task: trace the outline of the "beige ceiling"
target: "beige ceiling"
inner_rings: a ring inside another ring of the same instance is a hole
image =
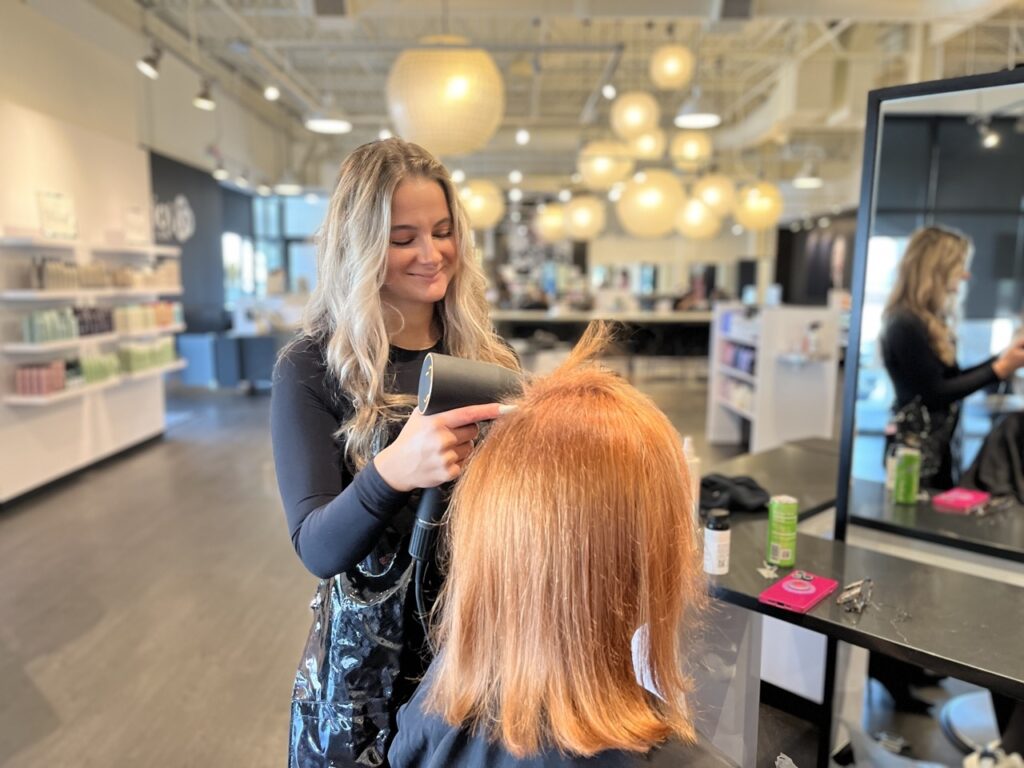
[[[841,175],[859,163],[865,92],[881,86],[1000,69],[1024,60],[1024,0],[349,0],[92,0],[96,5],[133,22],[168,48],[255,103],[264,84],[274,81],[284,91],[279,108],[290,119],[293,133],[308,143],[311,162],[336,157],[345,149],[372,138],[388,123],[384,91],[389,68],[400,51],[423,36],[449,30],[490,51],[505,77],[507,105],[503,127],[485,150],[455,163],[478,175],[502,175],[513,166],[536,178],[569,177],[580,142],[608,134],[608,102],[599,96],[600,85],[611,81],[620,91],[651,88],[647,70],[650,53],[669,40],[690,46],[698,55],[700,81],[724,109],[725,123],[716,137],[721,163],[780,176],[791,174],[808,153],[824,159],[824,174]],[[351,136],[318,139],[302,130],[300,117],[331,98],[356,125]],[[657,93],[666,127],[686,93]],[[526,149],[516,146],[512,137],[518,127],[529,127],[534,138]]]

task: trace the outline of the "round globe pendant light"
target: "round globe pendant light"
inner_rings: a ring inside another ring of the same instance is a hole
[[[690,197],[677,212],[675,220],[675,228],[681,234],[691,239],[700,240],[709,239],[717,235],[721,227],[721,221],[698,197]]]
[[[672,230],[676,213],[683,203],[685,198],[681,184],[673,173],[662,170],[650,170],[638,174],[624,187],[620,198],[616,204],[616,210],[620,223],[629,234],[639,238],[656,238],[664,236]]]
[[[664,131],[657,129],[642,133],[630,140],[630,147],[634,155],[637,159],[648,160],[660,160],[664,154],[667,142]]]
[[[505,202],[501,191],[497,185],[487,180],[474,180],[467,183],[459,193],[473,229],[478,230],[490,229],[499,223],[505,212]]]
[[[695,185],[693,191],[694,197],[700,199],[711,211],[716,216],[723,217],[731,213],[735,205],[736,197],[735,185],[729,177],[723,174],[715,173],[703,177]]]
[[[592,240],[602,233],[606,224],[605,204],[593,195],[582,195],[573,198],[566,206],[565,213],[565,232],[572,240],[583,241]]]
[[[771,228],[777,225],[783,210],[783,199],[779,190],[775,185],[768,182],[759,182],[743,187],[739,193],[736,207],[733,213],[735,220],[744,227],[751,230],[761,230]]]
[[[625,180],[633,170],[635,164],[632,152],[626,144],[609,141],[595,141],[584,146],[578,158],[577,165],[583,183],[587,188],[595,190],[609,190],[615,183]]]
[[[565,206],[559,203],[549,203],[538,208],[537,214],[534,220],[535,231],[540,239],[549,243],[558,242],[566,237],[566,225]]]
[[[686,86],[690,81],[693,74],[695,63],[694,55],[688,48],[678,45],[664,45],[655,50],[649,64],[649,73],[652,81],[659,90],[674,90]]]
[[[711,157],[713,147],[710,137],[705,133],[697,131],[684,131],[676,134],[670,145],[670,155],[674,165],[681,170],[696,170],[706,163]]]
[[[404,50],[392,65],[386,87],[389,115],[398,135],[407,140],[421,145],[437,155],[461,155],[473,152],[487,144],[501,123],[505,108],[505,90],[502,77],[491,56],[483,49],[466,47],[468,41],[461,36],[437,35],[423,38],[420,43],[429,46]]]
[[[612,105],[610,118],[613,131],[622,138],[628,140],[657,127],[660,117],[660,108],[654,97],[649,93],[638,91],[633,91],[620,95]]]

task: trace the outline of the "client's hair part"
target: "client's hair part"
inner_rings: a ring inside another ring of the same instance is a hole
[[[592,324],[565,364],[549,376],[528,383],[515,411],[499,419],[469,462],[452,498],[446,543],[450,569],[435,613],[434,639],[441,649],[426,706],[450,723],[482,730],[519,758],[549,748],[586,757],[611,748],[643,752],[672,735],[691,742],[696,736],[685,698],[691,682],[683,670],[684,629],[694,627],[707,599],[696,529],[691,517],[692,495],[679,435],[651,400],[594,360],[608,345],[610,333],[605,324]],[[638,682],[630,648],[635,632],[646,626],[648,674],[659,695],[650,695]]]

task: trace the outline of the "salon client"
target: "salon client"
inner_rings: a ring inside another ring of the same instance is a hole
[[[427,417],[412,410],[422,361],[430,350],[519,369],[513,353],[492,331],[484,296],[485,280],[474,256],[468,220],[446,169],[424,149],[396,138],[360,146],[344,160],[318,239],[318,283],[308,303],[302,334],[282,352],[274,377],[271,420],[275,466],[292,542],[304,565],[322,580],[313,604],[314,622],[293,691],[290,764],[294,768],[383,764],[398,707],[408,699],[427,664],[426,651],[412,596],[408,547],[418,489],[436,486],[458,476],[479,431],[476,423],[497,417],[498,404],[467,407]]]
[[[690,514],[690,486],[678,433],[651,401],[619,377],[589,362],[605,345],[603,328],[592,327],[558,372],[529,384],[515,411],[498,421],[470,460],[453,496],[446,535],[448,571],[435,615],[439,653],[414,698],[400,711],[398,733],[388,755],[393,768],[532,768],[559,766],[725,766],[729,763],[696,733],[689,682],[679,663],[707,595],[698,542]]]

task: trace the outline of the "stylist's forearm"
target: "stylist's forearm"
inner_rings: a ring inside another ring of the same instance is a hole
[[[992,368],[999,379],[1004,380],[1008,378],[1013,371],[1006,360],[1002,356],[993,361],[992,364]]]
[[[397,466],[395,451],[389,446],[376,455],[373,460],[374,465],[378,473],[385,482],[396,491],[407,492],[414,489],[404,482],[405,473],[402,467]]]

